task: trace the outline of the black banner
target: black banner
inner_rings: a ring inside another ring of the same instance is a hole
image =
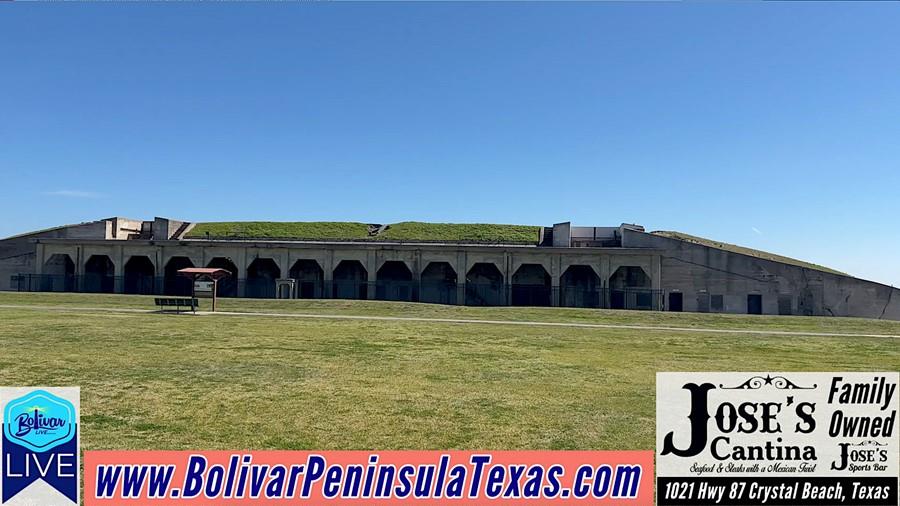
[[[798,477],[794,476],[772,477],[743,476],[739,477],[686,477],[682,478],[666,477],[657,479],[657,505],[663,506],[735,505],[811,506],[851,505],[856,506],[898,506],[898,479],[881,477]]]

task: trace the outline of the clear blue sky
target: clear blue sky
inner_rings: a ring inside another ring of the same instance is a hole
[[[119,215],[147,219],[156,215],[192,220],[349,220],[384,223],[404,220],[599,225],[636,222],[652,230],[673,229],[814,261],[870,279],[900,285],[900,4],[896,3],[448,3],[0,4],[0,237],[58,224]]]

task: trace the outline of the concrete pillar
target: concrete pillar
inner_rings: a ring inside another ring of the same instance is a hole
[[[164,266],[162,262],[164,257],[162,246],[157,246],[155,249],[155,277],[154,286],[156,294],[162,294],[163,290],[163,283],[162,279],[164,275]]]
[[[604,255],[600,257],[599,269],[598,270],[602,289],[603,288],[608,288],[609,284],[609,279],[611,275],[610,268],[610,259],[608,255]]]
[[[366,265],[368,285],[367,290],[367,299],[374,300],[376,294],[377,268],[378,268],[377,253],[375,250],[367,250]]]
[[[85,260],[82,246],[76,246],[76,258],[72,259],[75,263],[76,275],[83,276],[85,272],[84,264]]]
[[[326,252],[322,267],[323,271],[324,292],[322,295],[323,298],[331,298],[333,295],[333,288],[332,288],[334,264],[334,249],[329,248]]]
[[[124,270],[125,262],[124,247],[121,245],[117,245],[113,253],[114,271],[114,293],[124,293]]]
[[[468,269],[467,256],[465,250],[459,250],[457,253],[457,263],[456,267],[457,271],[457,305],[465,305],[466,293],[465,286]]]
[[[653,290],[661,290],[661,255],[653,255],[651,261],[651,286]]]
[[[412,260],[410,268],[412,274],[412,278],[414,290],[411,298],[414,303],[420,301],[421,295],[421,271],[424,266],[422,266],[422,257],[421,250],[417,249]]]
[[[288,250],[275,250],[273,257],[280,270],[280,278],[289,278],[289,273],[290,267],[289,260],[290,256]]]
[[[551,306],[556,307],[560,305],[560,290],[561,268],[561,258],[559,254],[551,255],[550,259],[551,263],[550,265],[551,269],[550,273],[551,281]]]
[[[42,274],[44,263],[46,262],[44,245],[39,242],[36,244],[35,267],[34,272],[38,275]]]
[[[238,297],[245,297],[246,295],[245,284],[241,282],[241,276],[243,275],[245,279],[248,266],[247,252],[247,248],[238,248],[238,253],[237,257],[234,261],[238,269],[237,292]]]
[[[511,289],[513,272],[511,272],[511,264],[513,260],[511,255],[508,251],[504,251],[504,265],[500,267],[504,277],[505,303],[506,306],[511,306]]]

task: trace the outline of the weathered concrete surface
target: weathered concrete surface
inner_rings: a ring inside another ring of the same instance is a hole
[[[616,247],[545,246],[388,243],[178,240],[190,227],[190,223],[162,218],[144,222],[121,217],[40,231],[0,241],[0,289],[9,289],[12,274],[63,274],[68,264],[76,276],[85,274],[85,265],[93,255],[107,255],[117,278],[124,277],[126,264],[134,257],[147,257],[139,263],[152,266],[154,276],[162,277],[167,269],[180,262],[199,267],[225,261],[233,264],[236,278],[246,279],[250,265],[257,259],[271,259],[280,277],[286,277],[299,260],[311,262],[321,270],[322,281],[330,284],[341,261],[357,261],[365,270],[363,282],[375,283],[380,269],[388,262],[402,262],[416,283],[431,264],[439,263],[454,274],[459,284],[455,299],[458,304],[465,304],[467,277],[475,264],[491,264],[501,275],[500,284],[546,285],[545,278],[522,271],[518,280],[513,275],[524,266],[531,265],[529,273],[544,272],[549,276],[553,305],[575,300],[573,283],[561,291],[561,277],[572,266],[584,266],[597,275],[596,281],[581,285],[604,290],[627,288],[628,279],[641,280],[638,288],[661,291],[664,309],[668,307],[668,294],[682,293],[684,311],[713,311],[743,314],[750,310],[748,296],[760,297],[762,314],[786,314],[852,316],[900,320],[900,291],[882,284],[773,261],[643,232],[642,227],[624,224],[618,227],[574,227],[558,223],[554,228],[554,245],[579,239],[584,242],[617,241]],[[493,282],[478,278],[471,283]],[[374,290],[369,290],[367,297],[374,297]],[[72,263],[59,260],[65,255]],[[624,271],[633,275],[623,278]]]
[[[747,294],[758,294],[762,296],[762,314],[779,314],[779,298],[783,304],[782,309],[786,309],[789,300],[791,314],[833,316],[851,316],[900,320],[900,290],[883,284],[768,260],[647,233],[625,230],[622,245],[633,248],[654,248],[661,251],[661,285],[667,292],[678,291],[683,293],[685,311],[697,311],[701,309],[703,298],[721,294],[724,299],[723,313],[747,313]]]

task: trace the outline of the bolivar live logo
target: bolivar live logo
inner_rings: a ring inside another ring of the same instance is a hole
[[[0,409],[2,413],[2,443],[0,447],[2,458],[0,484],[0,504],[12,506],[23,504],[39,504],[47,506],[66,506],[79,503],[79,488],[78,414],[80,392],[78,388],[0,388]]]

